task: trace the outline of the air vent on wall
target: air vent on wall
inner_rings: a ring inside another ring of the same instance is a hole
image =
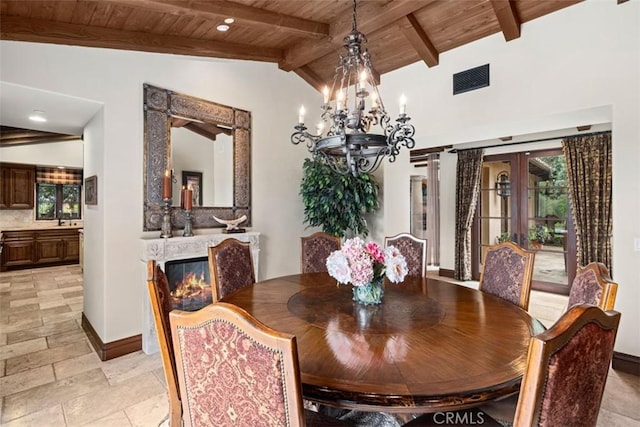
[[[457,73],[453,75],[453,93],[454,95],[489,86],[489,64],[477,67]]]

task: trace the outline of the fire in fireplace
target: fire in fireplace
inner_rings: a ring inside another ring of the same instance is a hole
[[[207,257],[202,257],[183,260],[169,261],[165,262],[165,271],[169,284],[173,308],[188,311],[194,311],[212,303],[212,295],[210,278]]]

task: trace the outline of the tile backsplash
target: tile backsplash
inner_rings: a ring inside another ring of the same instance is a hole
[[[35,211],[30,209],[18,210],[8,209],[10,210],[0,210],[0,231],[4,230],[15,229],[46,228],[58,225],[58,220],[35,221]],[[83,226],[82,220],[71,220],[71,225]],[[70,226],[70,221],[65,218],[64,225]]]

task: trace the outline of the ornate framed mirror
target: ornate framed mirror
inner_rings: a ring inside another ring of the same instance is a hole
[[[226,155],[233,166],[229,168],[229,179],[215,178],[221,181],[229,181],[229,196],[219,200],[227,200],[228,206],[208,206],[206,198],[202,203],[193,204],[192,217],[193,228],[214,228],[225,227],[212,218],[231,219],[244,215],[248,218],[241,226],[251,226],[251,112],[182,94],[150,85],[144,83],[144,193],[143,197],[144,231],[160,230],[163,217],[162,178],[166,170],[173,170],[173,181],[180,189],[181,181],[180,172],[174,170],[172,159],[172,127],[186,127],[209,138],[212,148],[216,142],[216,134],[226,134],[231,136],[232,155]],[[184,228],[184,216],[179,206],[172,206],[171,211],[172,228]],[[198,171],[201,180],[200,184],[202,188],[214,188],[214,173]],[[202,157],[201,152],[194,149],[194,157]],[[207,163],[215,164],[212,157]],[[177,191],[173,190],[174,199]],[[202,194],[198,194],[199,201]]]

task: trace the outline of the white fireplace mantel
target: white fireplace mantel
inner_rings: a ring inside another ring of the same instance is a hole
[[[253,263],[256,278],[259,278],[259,232],[250,231],[245,233],[226,234],[221,232],[197,235],[190,237],[156,238],[141,238],[141,260],[144,264],[143,269],[144,282],[143,315],[142,348],[145,353],[149,354],[156,353],[159,349],[153,316],[146,286],[146,265],[148,261],[155,260],[164,270],[166,261],[189,259],[208,256],[208,247],[216,245],[226,239],[231,238],[250,243]]]

